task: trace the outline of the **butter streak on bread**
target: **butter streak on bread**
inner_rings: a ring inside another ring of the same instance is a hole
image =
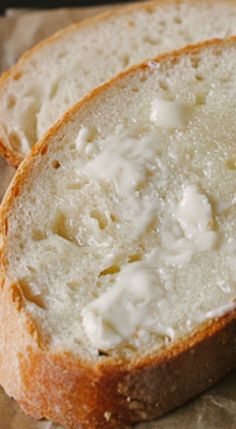
[[[0,148],[1,154],[8,158],[10,162],[17,166],[30,149],[36,142],[54,123],[63,113],[89,91],[127,67],[167,51],[183,47],[189,44],[217,37],[222,38],[235,34],[236,26],[236,6],[233,0],[209,0],[205,2],[198,0],[170,0],[160,1],[124,7],[119,11],[109,12],[102,15],[71,26],[40,44],[27,53],[23,57],[11,71],[3,75],[0,85]]]
[[[213,41],[158,58],[124,72],[86,97],[68,112],[35,147],[20,167],[4,201],[1,211],[2,246],[1,251],[2,279],[0,307],[0,381],[7,393],[15,398],[26,412],[36,417],[46,417],[73,428],[124,428],[128,424],[158,417],[207,388],[233,368],[236,363],[235,335],[236,331],[235,299],[236,295],[236,195],[235,120],[236,98],[236,38],[223,41]]]

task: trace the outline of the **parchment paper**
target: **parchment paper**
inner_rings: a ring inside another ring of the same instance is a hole
[[[22,52],[43,38],[74,21],[81,19],[86,16],[92,15],[101,11],[105,7],[93,8],[66,10],[31,12],[16,13],[10,10],[7,17],[0,18],[0,72],[10,67],[17,59]],[[139,425],[134,429],[236,429],[236,372],[230,374],[227,378],[211,389],[194,400],[158,421]],[[0,429],[61,429],[61,427],[48,421],[36,421],[23,414],[14,400],[8,398],[0,387]],[[0,159],[0,201],[3,196],[6,187],[14,173],[14,169],[8,166],[4,161]]]

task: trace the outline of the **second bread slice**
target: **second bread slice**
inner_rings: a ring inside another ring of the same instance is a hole
[[[188,44],[217,37],[222,38],[236,33],[236,3],[231,0],[209,0],[205,2],[201,0],[159,0],[152,2],[129,6],[71,26],[63,30],[26,53],[13,69],[0,79],[0,153],[9,159],[16,167],[36,142],[54,123],[63,113],[89,91],[127,67],[167,51],[182,48]]]

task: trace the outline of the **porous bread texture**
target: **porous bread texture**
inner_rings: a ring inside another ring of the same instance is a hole
[[[205,1],[174,0],[160,1],[132,6],[124,9],[119,12],[109,13],[81,24],[71,26],[54,37],[42,43],[24,56],[9,74],[4,75],[0,87],[0,129],[1,153],[10,160],[13,164],[18,165],[24,156],[42,135],[65,111],[89,91],[123,69],[131,65],[163,52],[179,48],[188,44],[217,37],[222,38],[235,33],[236,23],[236,4],[231,0],[211,0]]]
[[[99,348],[89,341],[82,323],[82,310],[91,302],[112,288],[127,265],[136,264],[157,247],[166,249],[168,256],[179,254],[179,250],[173,250],[178,239],[186,239],[187,233],[173,216],[180,206],[186,188],[195,187],[206,197],[212,213],[209,228],[216,236],[208,249],[195,250],[190,257],[178,263],[157,260],[153,268],[156,285],[161,291],[160,297],[151,302],[148,309],[154,321],[174,330],[174,338],[155,329],[138,327],[134,334],[106,352],[111,357],[133,359],[146,354],[152,354],[196,330],[209,316],[209,312],[233,304],[236,294],[235,253],[236,249],[235,158],[236,59],[235,39],[222,47],[220,43],[189,54],[171,56],[138,68],[116,79],[73,109],[37,147],[17,175],[10,194],[17,195],[7,216],[7,234],[4,238],[3,256],[7,278],[18,283],[25,298],[26,309],[48,339],[51,350],[66,350],[93,361],[100,359]],[[176,128],[164,127],[153,121],[153,104],[155,100],[164,100],[189,107],[191,114],[186,123]],[[124,168],[124,159],[141,174],[129,194],[124,194],[120,187],[121,181],[108,179],[109,162],[113,162],[118,150],[120,167]],[[96,160],[106,153],[110,155],[102,173],[97,166]],[[146,158],[140,163],[138,151],[144,140],[148,142]],[[145,206],[154,208],[150,223],[142,223]],[[32,161],[31,167],[20,185],[20,195],[14,190]],[[3,217],[9,203],[9,194],[3,206]],[[127,149],[127,135],[132,145]],[[134,196],[138,205],[132,206]],[[79,141],[82,131],[85,140]]]

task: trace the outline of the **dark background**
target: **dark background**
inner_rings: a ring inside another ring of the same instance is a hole
[[[26,0],[0,0],[0,13],[4,15],[4,10],[7,8],[41,8],[39,9],[62,7],[73,7],[94,6],[104,4],[114,3],[121,2],[126,0],[50,0],[52,1],[44,0],[30,0],[32,1]]]

